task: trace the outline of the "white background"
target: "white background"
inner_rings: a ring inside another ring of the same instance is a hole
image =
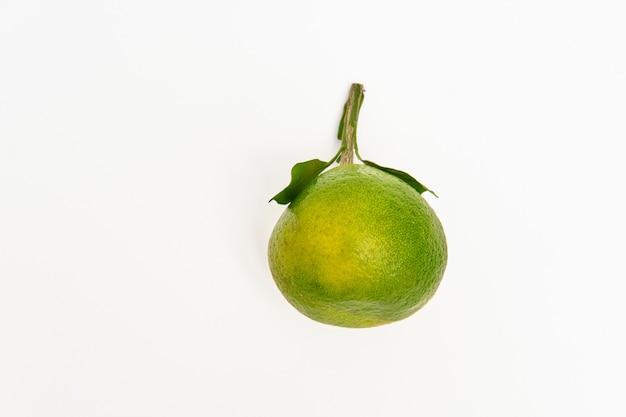
[[[620,1],[257,1],[4,1],[0,1],[0,416],[116,416],[621,416],[625,415],[625,250],[624,147],[626,136],[626,14]],[[314,323],[289,306],[276,289],[267,266],[265,242],[284,207],[267,200],[287,184],[292,164],[312,158],[328,159],[337,151],[336,127],[351,82],[362,82],[367,90],[359,127],[360,151],[366,159],[407,171],[439,194],[426,197],[439,215],[449,239],[449,266],[437,295],[424,309],[405,321],[375,329],[343,329]]]

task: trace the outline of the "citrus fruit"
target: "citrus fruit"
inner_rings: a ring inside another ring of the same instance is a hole
[[[292,171],[292,184],[274,199],[290,203],[276,224],[269,241],[268,254],[270,269],[277,286],[286,299],[300,312],[318,322],[345,327],[372,327],[404,319],[423,307],[434,294],[440,284],[447,262],[447,246],[443,228],[434,211],[421,194],[426,188],[407,174],[366,161],[362,164],[346,162],[318,175],[326,163],[315,160],[296,165]],[[286,199],[279,197],[289,190],[294,192]],[[345,113],[352,111],[355,104],[346,108]],[[353,128],[349,140],[355,141]],[[346,146],[340,152],[354,148]]]

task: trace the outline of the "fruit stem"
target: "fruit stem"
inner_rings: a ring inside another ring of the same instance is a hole
[[[355,151],[358,158],[358,148],[356,142],[356,134],[359,112],[364,99],[364,86],[361,84],[353,83],[350,89],[347,101],[344,106],[343,114],[339,124],[338,139],[342,141],[341,148],[341,153],[339,161],[340,165],[349,164],[353,163]]]

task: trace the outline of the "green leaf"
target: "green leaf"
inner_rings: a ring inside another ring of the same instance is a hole
[[[420,194],[427,191],[434,195],[436,197],[438,197],[436,193],[426,187],[409,174],[405,172],[391,168],[385,167],[380,166],[370,161],[363,160],[362,162],[366,165],[373,167],[388,173],[398,178],[408,184]]]
[[[316,177],[334,161],[334,159],[329,162],[325,162],[317,159],[307,161],[298,163],[294,165],[291,171],[291,180],[290,184],[270,200],[270,202],[273,200],[280,204],[287,204],[293,201],[300,192]]]

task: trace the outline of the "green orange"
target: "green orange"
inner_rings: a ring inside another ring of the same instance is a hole
[[[291,202],[275,226],[269,242],[269,265],[276,284],[284,296],[297,310],[314,320],[328,324],[346,327],[370,327],[401,320],[413,314],[429,301],[440,284],[447,262],[447,246],[443,228],[433,209],[417,191],[398,177],[371,166],[360,164],[344,164],[329,170],[314,178]]]

